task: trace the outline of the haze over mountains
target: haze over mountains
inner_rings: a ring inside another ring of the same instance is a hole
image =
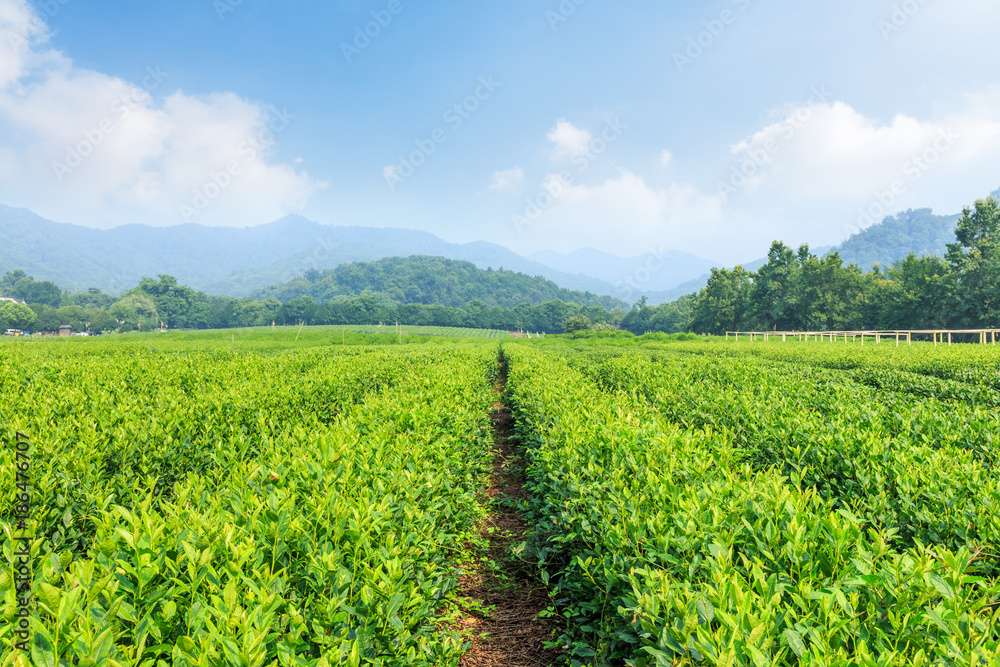
[[[588,247],[566,254],[546,250],[525,258],[502,246],[485,242],[452,244],[426,232],[405,229],[323,225],[298,216],[289,216],[272,223],[248,228],[210,227],[193,224],[170,227],[151,227],[135,224],[109,229],[96,229],[46,220],[29,211],[0,205],[0,272],[19,268],[41,280],[49,280],[72,292],[94,287],[116,294],[134,287],[142,277],[168,274],[177,277],[181,283],[216,295],[251,296],[268,286],[286,283],[312,269],[323,271],[344,263],[421,255],[468,261],[480,268],[505,269],[551,280],[562,288],[611,296],[631,304],[645,295],[652,305],[672,300],[705,286],[710,269],[723,264],[683,252],[658,248],[643,256],[625,258]],[[935,215],[929,208],[903,212],[855,234],[837,248],[845,264],[856,263],[868,271],[876,262],[885,268],[910,253],[943,255],[946,243],[952,242],[958,215]],[[746,268],[753,268],[764,260],[746,261]],[[813,248],[820,255],[831,249]]]
[[[193,288],[220,295],[249,296],[270,285],[285,283],[311,269],[322,271],[345,263],[415,255],[438,256],[471,262],[480,268],[501,268],[551,280],[564,288],[636,301],[643,294],[662,301],[656,285],[668,289],[703,273],[715,263],[682,253],[667,253],[684,259],[689,269],[664,273],[667,279],[656,273],[652,289],[641,283],[631,287],[627,282],[645,277],[649,258],[626,259],[593,250],[592,261],[606,268],[596,275],[575,270],[572,262],[564,263],[568,271],[517,254],[501,245],[484,242],[451,244],[427,232],[405,229],[323,225],[298,216],[289,216],[272,223],[248,228],[212,227],[190,224],[171,227],[128,225],[105,230],[49,221],[27,210],[0,206],[0,270],[23,269],[40,280],[51,280],[65,289],[78,290],[93,286],[112,293],[132,288],[143,276],[172,275]]]

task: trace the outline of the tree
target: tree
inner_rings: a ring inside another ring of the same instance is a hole
[[[996,324],[1000,318],[1000,230],[1000,203],[992,196],[984,200],[976,200],[974,209],[964,208],[956,230],[956,243],[947,245],[947,260],[956,278],[957,313],[960,319],[958,326],[979,327]]]
[[[88,308],[93,308],[108,309],[117,301],[117,297],[104,293],[98,288],[90,287],[87,292],[68,295],[65,296],[63,300],[64,305],[79,305]]]
[[[695,332],[717,334],[749,328],[751,313],[751,294],[754,286],[753,279],[754,274],[737,265],[733,270],[712,268],[708,285],[700,292],[691,308],[691,327]]]
[[[0,296],[12,296],[11,292],[19,281],[27,277],[26,273],[22,270],[19,269],[14,271],[7,271],[5,275],[0,280]]]
[[[26,305],[7,301],[0,302],[0,334],[8,329],[14,329],[27,330],[36,320],[36,315],[34,311]]]
[[[880,305],[877,321],[887,328],[915,329],[938,329],[950,327],[956,306],[953,302],[952,290],[955,280],[948,262],[943,258],[931,255],[920,257],[911,252],[908,257],[892,267],[887,274],[890,283],[876,296],[873,289],[866,290],[872,294],[872,300]]]
[[[641,335],[651,330],[653,317],[655,309],[647,304],[647,296],[642,296],[639,301],[635,303],[630,311],[621,319],[621,327],[636,335]]]
[[[310,297],[306,296],[301,298],[290,301],[282,306],[278,314],[278,319],[289,325],[300,324],[300,323],[311,324],[315,321],[318,311],[318,307]]]
[[[589,317],[583,314],[579,314],[566,319],[563,323],[563,328],[565,332],[570,333],[583,330],[588,330],[592,328],[593,324]]]
[[[129,330],[138,328],[142,330],[152,330],[158,328],[160,321],[159,314],[155,304],[149,296],[141,292],[131,292],[118,301],[110,308],[109,313],[121,323],[123,329]]]
[[[43,304],[55,307],[60,307],[62,299],[62,292],[56,284],[46,281],[36,281],[28,276],[19,280],[10,291],[13,297],[24,301],[29,304]]]
[[[657,308],[651,323],[653,330],[669,333],[691,332],[694,307],[697,301],[697,295],[691,294],[683,296],[671,303],[663,304]]]
[[[767,264],[761,267],[757,272],[752,293],[754,328],[765,329],[780,329],[785,330],[793,328],[790,313],[794,297],[792,289],[796,271],[800,268],[800,264],[791,248],[778,241],[774,241],[769,251]],[[808,254],[808,246],[805,246],[805,253]],[[800,261],[802,256],[801,248],[799,257]]]

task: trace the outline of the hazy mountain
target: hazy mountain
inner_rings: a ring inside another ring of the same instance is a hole
[[[921,255],[945,255],[946,244],[955,242],[955,231],[960,215],[938,216],[929,209],[911,209],[894,216],[888,216],[879,223],[853,235],[837,249],[845,264],[857,263],[863,270],[869,271],[877,262],[884,270],[903,259],[911,252]]]
[[[344,263],[413,255],[430,255],[471,262],[481,269],[500,268],[549,279],[562,288],[629,299],[630,295],[597,278],[566,273],[521,256],[501,246],[483,242],[452,244],[426,232],[405,229],[327,226],[293,215],[272,223],[249,228],[209,227],[194,224],[157,228],[135,224],[104,230],[48,221],[27,210],[0,206],[0,272],[20,268],[39,280],[51,280],[63,288],[78,291],[92,286],[117,293],[135,286],[142,277],[168,274],[177,277],[181,283],[217,295],[248,296],[269,285],[286,283],[310,269],[327,270]]]
[[[615,285],[631,286],[645,291],[660,292],[671,290],[706,273],[718,263],[688,253],[675,251],[651,252],[645,255],[633,257],[622,257],[592,248],[583,248],[567,254],[547,250],[532,254],[529,258],[563,272],[590,276]]]
[[[105,230],[49,221],[27,210],[0,206],[0,272],[20,268],[39,280],[50,280],[67,290],[78,291],[93,286],[115,294],[134,287],[142,277],[168,274],[177,277],[181,283],[216,295],[249,296],[268,286],[288,283],[311,269],[325,271],[346,263],[421,255],[467,261],[482,269],[502,269],[545,278],[566,289],[613,297],[632,304],[645,295],[651,304],[664,303],[698,290],[706,284],[710,268],[723,264],[678,251],[627,258],[588,248],[565,254],[546,250],[525,258],[502,246],[485,242],[451,244],[427,232],[404,229],[322,225],[298,216],[289,216],[272,223],[249,228],[209,227],[192,224],[169,227],[152,227],[135,224]],[[856,263],[868,271],[876,262],[886,268],[910,253],[943,255],[946,243],[953,242],[957,215],[937,216],[930,209],[906,210],[856,234],[836,248],[846,264]],[[765,258],[742,264],[751,270],[766,262]],[[813,252],[823,254],[827,248],[815,248]]]
[[[955,242],[955,231],[960,214],[946,215],[935,215],[930,208],[908,210],[893,216],[887,216],[881,222],[853,235],[837,248],[845,264],[856,263],[864,270],[870,270],[876,262],[885,270],[912,252],[919,255],[931,255],[944,256],[947,250],[946,245]],[[1000,188],[990,194],[1000,200]]]

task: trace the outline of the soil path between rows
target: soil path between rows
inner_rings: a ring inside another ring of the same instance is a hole
[[[490,513],[482,527],[482,537],[488,544],[487,550],[460,579],[461,595],[479,602],[484,611],[473,613],[461,621],[460,626],[472,639],[472,648],[461,660],[460,667],[549,667],[559,663],[559,651],[545,648],[544,643],[553,641],[552,631],[557,626],[552,620],[538,616],[551,605],[546,589],[536,575],[537,567],[511,556],[509,546],[523,540],[528,526],[518,512],[518,503],[526,498],[523,458],[515,437],[513,417],[502,401],[507,379],[507,366],[502,365],[495,389],[496,401],[492,406],[491,417],[494,432],[493,469],[486,493],[490,503]]]

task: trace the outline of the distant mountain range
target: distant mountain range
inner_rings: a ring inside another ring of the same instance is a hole
[[[452,244],[426,232],[405,229],[327,226],[293,215],[275,222],[250,228],[208,227],[192,224],[160,228],[134,224],[103,230],[49,221],[27,210],[0,206],[0,272],[20,268],[39,280],[51,280],[64,289],[79,291],[93,286],[116,294],[134,287],[144,276],[173,275],[182,283],[215,295],[250,296],[271,285],[287,283],[312,268],[322,272],[346,263],[416,255],[437,256],[470,262],[480,268],[503,269],[546,278],[563,288],[600,295],[609,295],[632,303],[640,294],[594,276],[562,271],[517,254],[502,246],[485,242]]]
[[[104,230],[49,221],[29,211],[0,205],[0,272],[21,268],[39,280],[50,280],[66,290],[81,291],[93,286],[115,294],[133,288],[142,277],[169,273],[182,283],[214,295],[253,296],[269,286],[287,284],[312,269],[322,272],[346,263],[419,255],[466,261],[481,269],[502,269],[545,278],[564,289],[609,296],[631,304],[645,296],[654,306],[697,291],[706,284],[711,268],[723,264],[679,251],[657,250],[642,256],[626,258],[586,247],[568,254],[545,250],[525,258],[500,245],[484,242],[452,244],[426,232],[404,229],[324,225],[294,215],[272,223],[249,228],[207,227],[192,224],[170,227],[152,227],[135,224]],[[866,271],[877,263],[886,268],[910,253],[944,255],[946,244],[952,242],[958,215],[937,216],[929,209],[917,209],[891,216],[856,234],[836,248],[846,264],[857,263]],[[752,270],[767,260],[761,259],[742,264]],[[824,254],[829,248],[815,248],[814,253]]]
[[[591,248],[583,248],[565,255],[548,249],[528,256],[532,260],[566,273],[593,276],[613,285],[619,285],[648,293],[653,292],[667,292],[707,272],[718,263],[685,252],[664,250],[653,250],[644,255],[626,258]]]

